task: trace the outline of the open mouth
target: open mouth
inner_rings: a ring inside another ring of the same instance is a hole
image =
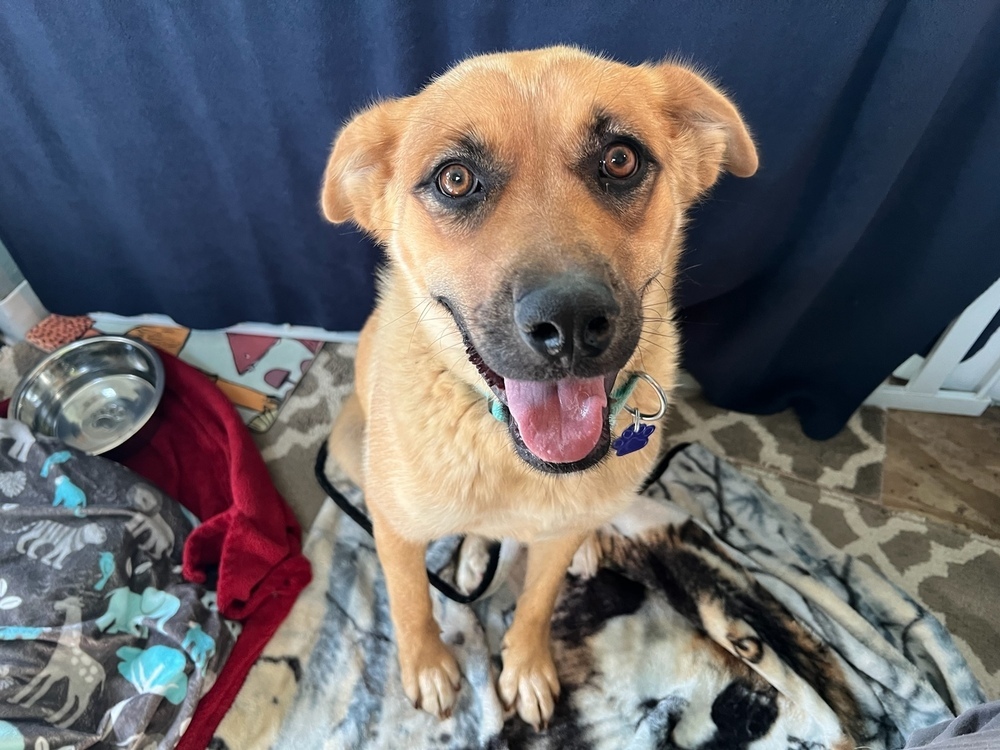
[[[566,377],[547,381],[526,381],[504,378],[490,368],[475,348],[463,326],[459,325],[469,360],[475,367],[498,401],[507,409],[509,432],[517,454],[534,468],[550,473],[566,473],[579,471],[592,467],[605,457],[610,447],[609,399],[618,372],[587,378]]]

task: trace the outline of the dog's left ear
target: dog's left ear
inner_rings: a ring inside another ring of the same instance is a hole
[[[397,145],[410,103],[409,99],[386,100],[373,105],[354,116],[342,129],[335,140],[325,172],[321,194],[321,205],[324,216],[333,224],[351,221],[382,240],[383,229],[391,221],[387,214],[386,194],[393,171]]]
[[[710,188],[716,181],[723,169],[739,177],[751,177],[758,169],[757,152],[749,131],[735,105],[707,79],[684,67],[669,62],[655,67],[664,89],[666,114],[673,125],[678,138],[694,148],[681,150],[681,154],[693,154],[695,163],[689,164],[684,171],[695,178],[686,191],[692,200]]]

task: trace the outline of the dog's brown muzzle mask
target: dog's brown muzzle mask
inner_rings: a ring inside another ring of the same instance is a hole
[[[684,210],[714,183],[723,168],[746,177],[757,169],[757,153],[736,108],[716,89],[694,72],[673,64],[627,66],[566,47],[475,58],[457,66],[414,96],[377,103],[356,116],[339,134],[327,167],[322,196],[323,213],[332,222],[354,221],[386,247],[392,267],[398,270],[391,293],[407,295],[407,307],[437,301],[451,313],[442,318],[461,332],[469,358],[496,399],[505,404],[513,445],[528,464],[547,472],[577,471],[598,464],[610,448],[610,394],[616,378],[644,339],[644,297],[655,279],[664,285],[652,321],[670,318],[666,290],[674,271]],[[426,320],[428,338],[438,341],[456,331]]]
[[[472,321],[445,296],[437,299],[452,314],[465,342],[466,351],[488,387],[509,412],[508,428],[517,453],[529,464],[542,471],[564,473],[592,467],[606,455],[610,446],[609,400],[618,372],[625,366],[638,344],[641,326],[639,297],[606,268],[579,266],[553,274],[534,271],[520,272],[490,300],[471,312]]]

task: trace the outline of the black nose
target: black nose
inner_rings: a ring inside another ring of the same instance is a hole
[[[582,273],[566,273],[549,279],[526,292],[515,302],[514,313],[515,322],[522,337],[533,349],[549,358],[558,360],[598,356],[607,349],[613,338],[619,307],[609,286],[603,281]]]

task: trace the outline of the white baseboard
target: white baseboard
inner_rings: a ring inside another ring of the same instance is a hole
[[[356,343],[360,332],[332,332],[317,327],[255,323],[243,323],[222,329],[227,332],[245,334],[340,343]],[[117,324],[126,323],[137,326],[142,325],[152,325],[174,327],[181,327],[168,316],[155,314],[135,316],[123,316],[107,313],[91,313],[90,316],[98,325],[102,322],[111,322]]]
[[[882,408],[970,416],[981,416],[992,403],[989,397],[961,391],[940,390],[934,393],[921,393],[912,391],[905,386],[890,384],[883,384],[872,393],[865,402],[866,405]]]

